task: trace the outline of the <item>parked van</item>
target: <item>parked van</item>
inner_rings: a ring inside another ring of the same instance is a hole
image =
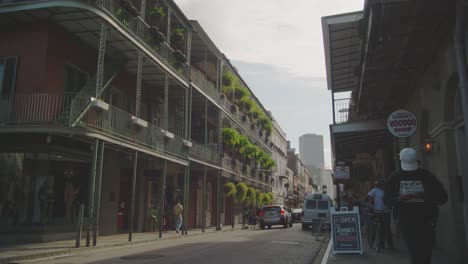
[[[303,212],[303,216],[302,229],[306,230],[312,227],[313,231],[316,231],[320,223],[322,217],[324,217],[329,224],[330,220],[330,207],[333,207],[332,201],[329,195],[325,194],[315,193],[307,196],[304,200],[303,206],[302,208]]]

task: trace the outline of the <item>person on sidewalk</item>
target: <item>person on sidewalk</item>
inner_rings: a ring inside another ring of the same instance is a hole
[[[177,200],[177,201],[173,208],[173,212],[175,217],[175,225],[176,233],[179,233],[180,227],[181,229],[182,221],[182,217],[183,207],[180,203],[180,200]]]
[[[440,182],[434,175],[418,166],[417,155],[416,151],[411,148],[403,148],[400,153],[401,169],[393,173],[385,187],[385,193],[384,200],[387,206],[399,206],[399,216],[398,223],[409,251],[411,258],[413,264],[430,264],[435,234],[435,228],[438,216],[438,207],[447,202],[447,194],[443,186]]]
[[[387,240],[387,246],[390,250],[394,248],[390,225],[391,225],[390,218],[391,220],[390,213],[386,209],[384,202],[384,180],[380,180],[375,183],[375,187],[369,192],[367,198],[373,199],[373,212],[376,214],[382,214],[381,220],[382,222],[382,227],[380,231],[379,238],[379,243],[381,248],[385,248],[385,240]]]

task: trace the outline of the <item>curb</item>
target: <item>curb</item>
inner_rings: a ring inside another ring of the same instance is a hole
[[[31,262],[37,260],[48,258],[56,257],[64,255],[77,255],[81,253],[95,251],[103,249],[125,247],[130,247],[130,246],[148,243],[166,240],[185,239],[183,238],[194,237],[213,233],[222,232],[233,232],[239,230],[248,230],[241,227],[232,228],[223,230],[217,230],[207,233],[203,233],[203,232],[192,234],[175,236],[158,238],[139,241],[129,242],[124,242],[113,244],[98,246],[85,247],[64,249],[48,252],[39,253],[21,256],[0,259],[0,264],[9,264],[27,262],[25,261]]]

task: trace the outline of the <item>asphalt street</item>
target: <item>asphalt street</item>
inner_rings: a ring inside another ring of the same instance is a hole
[[[291,228],[274,227],[269,230],[247,230],[228,232],[219,232],[203,235],[155,242],[127,247],[115,248],[82,253],[78,255],[54,259],[48,259],[35,263],[52,263],[57,264],[90,263],[101,264],[110,263],[114,264],[125,263],[139,264],[148,263],[162,263],[166,264],[177,263],[229,264],[266,263],[270,264],[279,263],[290,263],[311,264],[316,257],[321,245],[320,241],[316,241],[310,231],[302,231],[300,224],[296,224]]]

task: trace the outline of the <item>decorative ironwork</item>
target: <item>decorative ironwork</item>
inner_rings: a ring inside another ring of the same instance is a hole
[[[139,51],[138,54],[138,58],[137,77],[136,92],[135,115],[136,117],[140,117],[141,103],[141,95],[142,77],[143,57],[142,51]]]
[[[107,23],[103,20],[102,19],[100,36],[99,49],[97,67],[96,89],[95,95],[97,99],[100,95],[103,87],[104,63],[105,55],[106,51],[107,33]]]

